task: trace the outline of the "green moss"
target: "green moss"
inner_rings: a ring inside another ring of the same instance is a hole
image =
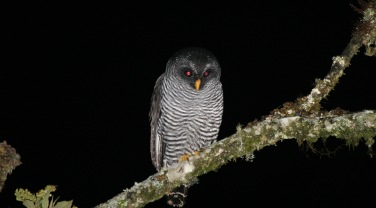
[[[56,187],[51,185],[47,185],[46,187],[35,194],[33,194],[26,189],[17,189],[15,193],[16,199],[17,201],[21,201],[25,207],[30,208],[75,208],[77,207],[72,205],[73,201],[63,201],[57,202],[57,200],[54,200],[51,194],[52,192],[56,191]]]

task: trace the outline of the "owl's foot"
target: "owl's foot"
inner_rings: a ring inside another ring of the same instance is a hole
[[[179,162],[186,161],[186,160],[189,161],[190,154],[186,154],[182,155],[179,159]]]
[[[179,162],[186,161],[186,160],[189,161],[189,157],[192,155],[197,156],[199,155],[199,151],[195,151],[191,154],[185,154],[180,157]]]

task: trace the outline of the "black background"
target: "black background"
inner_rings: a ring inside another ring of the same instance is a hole
[[[192,2],[184,2],[168,4],[116,5],[89,4],[85,5],[43,5],[3,7],[2,39],[5,43],[0,80],[1,88],[0,141],[5,140],[21,154],[23,164],[15,169],[8,179],[0,197],[0,207],[22,207],[13,195],[16,188],[26,188],[34,192],[50,184],[58,185],[58,191],[54,194],[62,200],[74,199],[74,204],[80,207],[92,207],[105,201],[156,172],[151,163],[149,148],[149,120],[148,116],[151,95],[155,81],[164,72],[166,62],[175,51],[188,46],[198,46],[207,48],[215,54],[221,63],[225,107],[219,139],[234,134],[237,124],[245,125],[287,102],[309,93],[315,79],[324,77],[330,68],[332,57],[340,54],[350,40],[353,26],[360,17],[349,5],[355,1],[294,1],[231,3],[196,4]],[[225,166],[219,170],[200,177],[200,183],[190,188],[187,207],[269,207],[277,205],[283,207],[363,207],[368,204],[375,206],[376,160],[370,158],[364,143],[353,149],[340,142],[328,142],[327,147],[336,152],[329,156],[320,156],[298,145],[292,140],[256,152],[253,163],[240,159]],[[344,76],[329,97],[321,102],[326,110],[339,107],[352,111],[375,109],[376,96],[374,82],[375,58],[365,57],[362,50],[352,61]],[[164,198],[146,207],[167,207]]]

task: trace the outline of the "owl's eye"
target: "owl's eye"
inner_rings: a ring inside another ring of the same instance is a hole
[[[209,76],[210,74],[210,72],[209,71],[205,71],[203,74],[203,78],[204,76],[205,78]]]
[[[184,75],[188,77],[191,77],[193,74],[192,70],[188,69],[187,68],[184,72]]]

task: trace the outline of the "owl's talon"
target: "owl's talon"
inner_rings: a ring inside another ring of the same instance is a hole
[[[199,155],[199,151],[195,151],[191,154],[185,154],[180,157],[179,162],[186,161],[186,160],[189,161],[189,157],[192,155],[197,156]]]
[[[190,154],[185,154],[181,156],[179,160],[179,162],[185,161],[185,160],[189,161]]]

